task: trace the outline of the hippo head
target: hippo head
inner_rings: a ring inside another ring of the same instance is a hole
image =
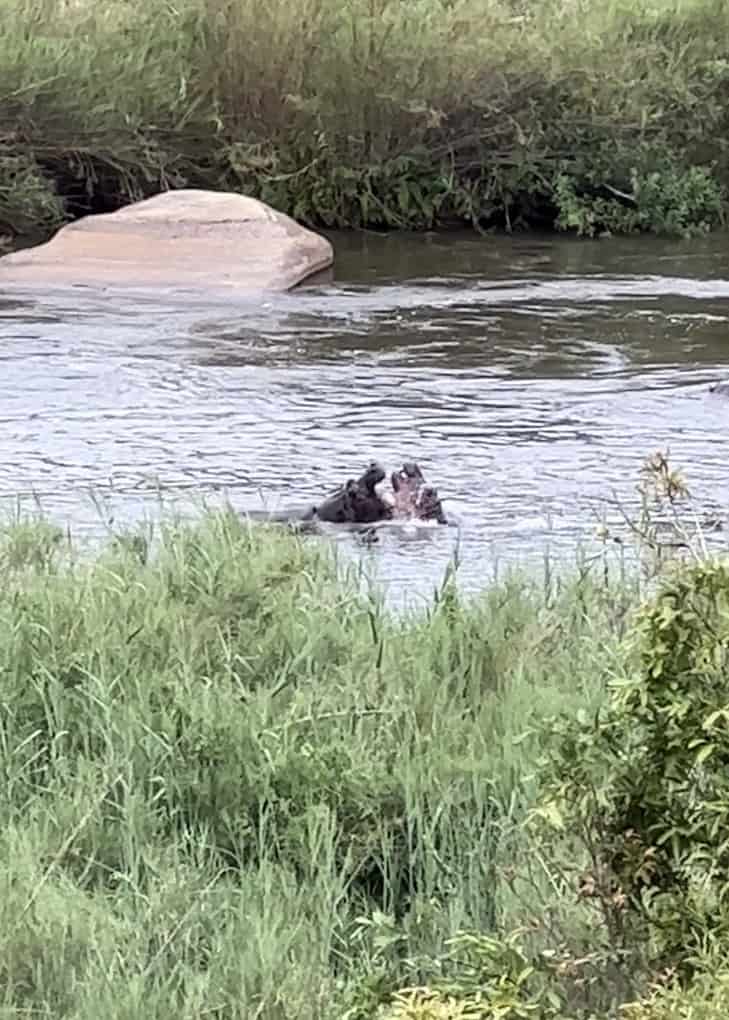
[[[416,462],[405,462],[399,472],[393,472],[390,479],[394,495],[395,512],[405,514],[414,514],[421,488],[425,480],[421,470]]]
[[[416,516],[423,520],[434,520],[441,524],[446,524],[447,521],[437,489],[431,486],[427,486],[422,489],[415,510]]]
[[[404,485],[422,484],[424,477],[418,464],[414,462],[405,462],[399,472],[393,472],[391,476],[391,481],[395,492],[399,491],[400,487]]]
[[[352,523],[370,523],[382,520],[390,516],[391,511],[377,492],[375,486],[385,479],[385,469],[374,460],[357,480],[351,478],[329,495],[312,511],[310,515],[327,522],[339,524]]]
[[[359,479],[357,484],[363,488],[368,494],[373,495],[375,490],[375,486],[384,480],[386,473],[382,465],[377,462],[372,461]]]

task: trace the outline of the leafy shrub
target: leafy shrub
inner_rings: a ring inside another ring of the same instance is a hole
[[[729,929],[727,906],[729,857],[729,562],[708,560],[674,570],[663,580],[657,593],[637,614],[629,641],[634,668],[612,681],[609,704],[591,720],[584,716],[560,724],[558,747],[551,762],[550,792],[538,812],[574,836],[583,849],[580,895],[595,902],[617,948],[635,953],[645,939],[651,962],[691,971],[691,953],[707,934],[721,938]]]
[[[687,985],[668,972],[658,975],[650,992],[637,1001],[624,1004],[621,1013],[625,1020],[723,1020],[729,1013],[729,973],[726,967],[726,945],[710,939],[709,947],[700,953],[695,960],[696,968],[692,981]]]
[[[476,1002],[458,999],[427,988],[419,988],[397,993],[394,997],[391,1007],[382,1016],[383,1020],[486,1020],[492,1011],[486,1012],[488,1007]]]
[[[0,227],[18,233],[51,229],[61,223],[64,217],[64,210],[61,198],[57,195],[52,181],[46,178],[32,159],[22,155],[3,155],[0,151]]]
[[[634,150],[597,151],[584,170],[578,165],[558,174],[554,183],[554,197],[558,211],[557,228],[574,230],[580,235],[593,236],[602,232],[629,234],[641,231],[657,234],[688,236],[705,233],[722,221],[724,199],[722,189],[711,168],[688,164],[674,152],[661,152],[661,147],[640,145]]]
[[[428,986],[400,989],[377,1015],[382,1020],[526,1020],[531,1017],[547,1018],[556,1014],[559,1001],[544,982],[534,981],[537,974],[534,964],[529,960],[522,945],[522,933],[517,931],[504,938],[491,937],[481,933],[462,932],[449,941],[445,955],[424,968],[445,975],[434,979]]]

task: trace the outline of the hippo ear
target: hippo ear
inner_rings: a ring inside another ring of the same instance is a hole
[[[397,493],[400,488],[400,480],[399,476],[397,472],[392,472],[390,480],[393,490]]]

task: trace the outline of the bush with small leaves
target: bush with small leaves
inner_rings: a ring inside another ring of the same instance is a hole
[[[663,579],[656,595],[639,610],[628,639],[633,668],[613,678],[608,706],[593,718],[579,716],[556,726],[559,738],[548,762],[550,781],[537,816],[550,821],[582,847],[580,895],[594,900],[616,947],[634,953],[641,944],[653,965],[674,965],[683,973],[692,971],[690,956],[707,935],[720,938],[729,933],[729,676],[729,562],[711,559],[675,569]]]

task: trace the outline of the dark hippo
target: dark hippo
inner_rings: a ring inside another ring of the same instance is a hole
[[[368,524],[379,522],[392,516],[392,509],[376,490],[376,486],[385,479],[385,472],[381,465],[373,461],[357,481],[351,479],[310,511],[308,517],[330,523],[343,524],[347,523]]]

